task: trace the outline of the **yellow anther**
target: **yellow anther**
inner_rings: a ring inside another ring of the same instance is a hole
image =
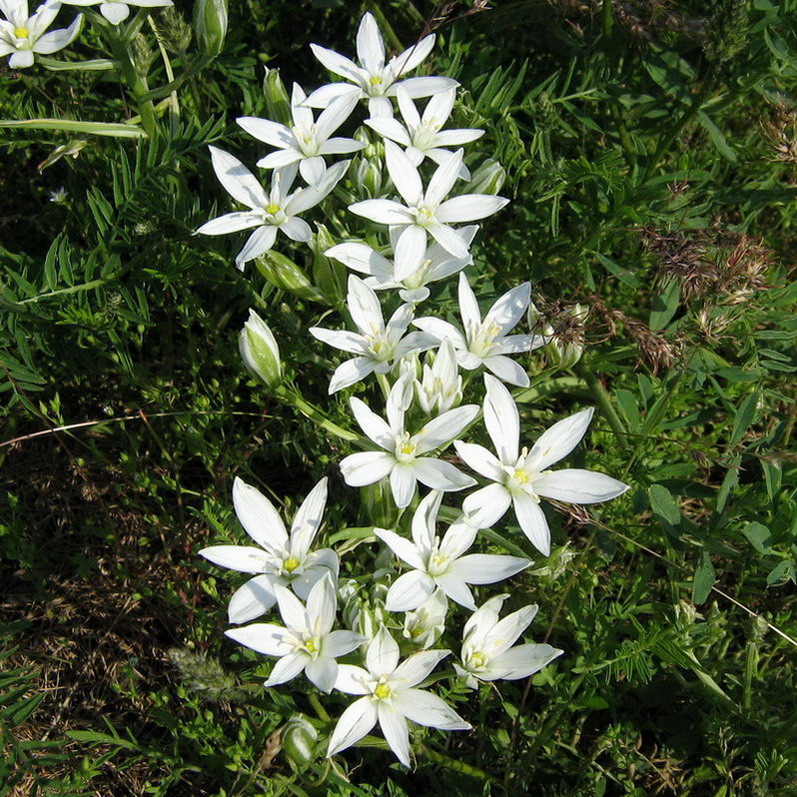
[[[266,208],[266,212],[273,215],[280,211],[280,206],[275,203],[270,203]]]
[[[317,648],[316,643],[314,639],[309,639],[305,641],[304,646],[308,653],[312,653],[316,652]]]
[[[17,27],[14,31],[14,37],[21,39],[28,39],[30,31],[25,27]]]
[[[373,693],[376,698],[381,699],[385,699],[389,697],[392,693],[392,689],[387,683],[381,683],[376,686]]]
[[[473,667],[480,668],[484,667],[486,662],[486,658],[484,654],[480,652],[475,652],[471,654],[470,659],[471,664]]]
[[[283,566],[284,570],[291,573],[298,568],[300,564],[300,560],[295,557],[291,557],[284,561]]]
[[[400,446],[400,453],[407,455],[410,455],[414,453],[414,445],[410,443],[405,443]]]
[[[375,86],[380,85],[383,83],[383,79],[379,76],[371,76],[370,81],[371,85]]]
[[[526,484],[529,480],[529,476],[528,472],[522,469],[515,469],[513,475],[516,480],[521,484]]]

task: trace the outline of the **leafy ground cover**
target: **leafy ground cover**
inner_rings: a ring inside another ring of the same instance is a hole
[[[179,88],[179,114],[164,105],[159,139],[126,140],[0,126],[5,153],[0,218],[0,388],[3,392],[0,541],[0,731],[4,743],[0,794],[443,794],[648,795],[789,795],[797,789],[796,649],[797,467],[793,450],[797,284],[794,279],[797,146],[795,2],[530,1],[478,3],[257,3],[233,3],[224,50]],[[291,361],[305,395],[343,423],[347,406],[326,396],[328,364],[306,332],[328,308],[287,284],[234,269],[235,241],[192,237],[197,226],[228,208],[210,167],[208,143],[230,147],[252,164],[259,154],[233,122],[240,115],[266,116],[263,65],[310,86],[324,77],[307,52],[311,40],[346,52],[365,8],[376,13],[394,51],[433,28],[440,36],[433,67],[465,87],[456,120],[487,130],[485,147],[505,166],[510,206],[487,224],[475,253],[481,293],[497,295],[529,278],[534,302],[561,345],[527,357],[531,386],[521,397],[525,425],[537,431],[581,405],[598,407],[589,442],[604,469],[633,486],[627,496],[588,512],[563,506],[551,516],[555,550],[533,568],[513,582],[513,601],[542,603],[532,634],[567,653],[533,678],[448,696],[478,731],[447,736],[424,728],[415,737],[416,768],[409,773],[380,749],[349,751],[347,773],[291,753],[285,721],[299,713],[324,721],[312,703],[262,689],[250,656],[223,638],[229,582],[196,554],[201,547],[239,534],[229,495],[237,474],[293,509],[322,473],[332,477],[328,527],[356,526],[335,464],[348,450],[310,427],[241,370],[236,336],[252,306],[292,348]],[[3,69],[0,116],[9,121],[51,117],[123,122],[136,112],[106,73]],[[192,6],[179,2],[143,29],[136,57],[149,66],[151,87],[169,83],[162,50],[177,68],[190,62]],[[77,58],[97,57],[90,38],[72,46]]]

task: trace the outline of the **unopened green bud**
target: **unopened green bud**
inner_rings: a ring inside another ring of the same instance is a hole
[[[318,740],[318,732],[303,714],[291,716],[285,726],[282,735],[283,748],[290,763],[298,769],[302,769],[314,760],[314,748]]]
[[[493,159],[488,158],[472,173],[471,180],[463,190],[463,193],[472,193],[479,194],[498,195],[506,180],[506,172],[500,163]]]
[[[575,304],[564,311],[560,319],[559,331],[555,330],[541,315],[532,302],[528,309],[528,320],[529,326],[534,333],[546,337],[547,341],[542,350],[551,366],[564,370],[569,369],[578,363],[584,353],[584,326],[589,310],[586,306]]]
[[[198,43],[203,54],[214,57],[220,54],[223,49],[228,29],[228,0],[196,0],[194,7],[194,26]]]
[[[534,105],[534,109],[536,122],[538,128],[543,131],[550,131],[556,128],[559,120],[559,114],[554,104],[547,93],[543,91],[540,95]]]
[[[317,233],[314,248],[313,276],[315,285],[324,295],[331,305],[337,305],[343,302],[345,294],[346,269],[336,261],[326,257],[324,253],[337,243],[324,225],[317,223]]]
[[[278,386],[282,380],[282,368],[279,349],[273,334],[268,326],[254,311],[250,309],[250,316],[239,336],[239,349],[245,364],[250,371],[267,385],[273,388]]]
[[[324,296],[315,288],[307,275],[296,263],[286,256],[278,252],[270,251],[256,260],[256,266],[262,275],[274,286],[301,298],[324,303]]]
[[[269,119],[291,127],[293,123],[291,105],[289,95],[277,69],[270,69],[266,67],[263,87],[268,115]]]
[[[712,14],[707,25],[704,49],[707,59],[720,64],[730,61],[745,47],[748,39],[749,24],[747,0],[716,0]]]

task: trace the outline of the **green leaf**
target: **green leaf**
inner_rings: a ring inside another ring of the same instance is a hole
[[[693,602],[698,605],[703,604],[709,596],[712,587],[716,579],[715,571],[709,555],[704,549],[700,554],[694,576],[692,594]]]
[[[146,138],[147,134],[143,129],[133,125],[41,118],[26,120],[0,120],[0,128],[22,128],[87,133],[94,135],[124,138]]]
[[[675,280],[669,280],[666,284],[662,293],[654,298],[653,305],[650,314],[649,321],[649,325],[652,330],[663,330],[671,321],[678,309],[680,296],[680,284]]]
[[[660,519],[670,526],[678,526],[681,521],[681,513],[677,504],[669,490],[661,484],[653,484],[648,489],[648,495],[652,511]]]
[[[728,143],[720,130],[702,110],[698,114],[699,120],[706,131],[710,140],[718,152],[726,159],[734,163],[738,161],[735,151]]]
[[[758,391],[754,391],[742,400],[737,407],[733,423],[729,444],[734,445],[740,441],[754,420],[756,409],[759,399],[759,395]]]
[[[767,586],[779,586],[789,581],[793,582],[797,582],[797,578],[795,574],[795,563],[791,560],[784,560],[777,565],[767,576]]]
[[[772,551],[767,543],[771,538],[771,533],[769,529],[761,523],[753,521],[744,528],[742,532],[754,548],[758,551],[763,554],[771,553]]]
[[[622,389],[615,390],[615,397],[631,432],[635,432],[639,429],[640,423],[640,416],[636,398],[630,391]]]

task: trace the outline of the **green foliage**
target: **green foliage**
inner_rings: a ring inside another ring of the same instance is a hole
[[[8,165],[0,177],[5,202],[0,219],[0,374],[2,441],[21,440],[0,448],[0,578],[4,621],[33,606],[26,624],[1,627],[9,646],[0,657],[0,796],[24,782],[44,794],[254,795],[559,794],[789,795],[797,778],[794,585],[797,580],[797,463],[794,452],[797,290],[792,267],[796,225],[797,118],[789,100],[797,87],[797,7],[793,0],[678,4],[519,1],[470,15],[470,3],[453,4],[433,69],[456,77],[465,88],[456,123],[487,129],[484,146],[505,167],[512,204],[486,227],[474,270],[485,293],[532,278],[536,305],[562,343],[584,344],[584,357],[569,369],[537,352],[527,362],[533,382],[522,403],[526,438],[580,405],[597,406],[588,464],[632,483],[630,498],[583,513],[548,512],[557,550],[513,585],[512,601],[545,604],[529,635],[564,648],[566,654],[531,680],[447,695],[479,730],[456,738],[419,728],[413,739],[418,768],[410,774],[388,759],[375,739],[345,755],[347,773],[327,762],[319,745],[332,721],[312,704],[259,686],[269,667],[223,639],[223,604],[237,584],[195,557],[203,544],[241,541],[228,496],[239,473],[288,506],[348,451],[347,444],[311,427],[241,371],[236,336],[253,306],[291,351],[289,381],[336,423],[345,423],[346,405],[325,395],[330,360],[305,332],[341,300],[340,275],[320,254],[303,261],[276,254],[242,277],[232,265],[236,240],[193,238],[198,225],[229,207],[211,172],[206,145],[232,142],[250,165],[257,153],[232,122],[239,115],[266,116],[279,102],[275,74],[310,85],[325,79],[306,52],[308,40],[350,52],[361,3],[232,3],[224,47],[209,26],[202,44],[217,59],[196,60],[186,34],[190,3],[155,23],[177,78],[170,77],[154,35],[147,32],[149,95],[123,96],[108,72],[4,71],[0,116],[10,120],[67,119],[131,126],[136,102],[152,101],[160,135],[145,139],[97,137],[87,128],[0,127]],[[47,648],[62,623],[88,630],[74,642],[86,662],[109,638],[108,669],[70,671],[94,713],[41,688],[44,670],[56,681],[64,650]],[[327,539],[352,551],[371,543],[335,481]],[[388,41],[414,41],[434,8],[402,1],[369,5],[394,23]],[[523,554],[526,542],[516,529],[489,544]],[[74,56],[93,57],[101,46],[91,35]],[[83,422],[92,424],[32,439],[34,433]],[[586,319],[564,311],[577,302],[590,308]],[[345,703],[323,703],[334,721]],[[103,688],[87,692],[88,672]]]

